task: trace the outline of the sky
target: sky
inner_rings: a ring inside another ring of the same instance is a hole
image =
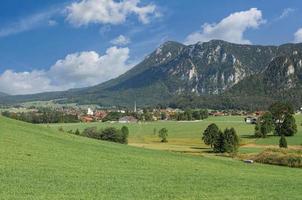
[[[0,92],[11,94],[28,94],[49,91],[58,91],[95,85],[116,77],[125,72],[141,61],[161,44],[171,40],[180,42],[188,45],[200,42],[206,42],[213,39],[220,39],[235,43],[245,44],[276,45],[302,42],[302,4],[301,0],[194,0],[54,0],[1,0],[0,7]]]

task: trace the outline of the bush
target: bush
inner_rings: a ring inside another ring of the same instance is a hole
[[[279,147],[282,148],[287,148],[287,143],[286,139],[284,135],[282,135],[279,141]]]
[[[121,135],[122,133],[121,138],[121,143],[126,144],[128,143],[129,130],[127,126],[123,126],[121,129]]]
[[[268,149],[255,156],[254,160],[257,162],[267,164],[278,165],[292,167],[302,168],[302,151],[300,150],[277,149],[276,149]]]
[[[92,127],[84,129],[84,130],[82,134],[84,136],[90,138],[97,139],[101,139],[101,131],[99,131],[98,132],[97,127]]]
[[[113,127],[108,127],[110,128],[107,128],[102,131],[101,132],[100,139],[103,140],[115,142],[120,142],[121,138],[121,130],[119,130]]]
[[[109,141],[123,144],[127,144],[128,142],[129,129],[125,126],[123,126],[121,130],[113,127],[110,127],[103,130],[99,130],[95,127],[86,128],[83,132],[82,134],[83,136],[95,139]],[[76,132],[75,133],[76,135]]]
[[[76,135],[80,135],[80,132],[77,128],[74,134]]]
[[[168,142],[167,138],[168,134],[168,130],[165,128],[163,128],[159,130],[159,135],[157,135],[161,138],[161,142],[164,143]]]

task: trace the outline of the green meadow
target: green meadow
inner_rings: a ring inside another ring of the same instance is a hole
[[[246,124],[243,116],[225,116],[221,117],[210,117],[202,121],[185,122],[169,121],[147,122],[143,123],[131,124],[109,123],[111,122],[102,123],[104,122],[86,123],[64,124],[41,125],[57,130],[61,127],[66,131],[79,129],[81,131],[88,127],[93,127],[95,126],[99,128],[112,127],[120,128],[125,125],[129,128],[130,132],[129,139],[129,145],[141,147],[145,148],[166,150],[189,153],[199,153],[205,151],[209,151],[208,147],[201,141],[201,135],[208,125],[215,122],[222,130],[226,128],[234,127],[241,139],[241,144],[244,145],[240,148],[240,152],[247,153],[259,152],[269,146],[278,146],[279,142],[279,137],[271,135],[267,138],[263,139],[262,138],[258,139],[253,138],[254,130],[254,125]],[[298,126],[298,132],[295,136],[286,138],[289,145],[300,146],[302,145],[302,115],[296,115],[296,122]],[[156,132],[160,129],[165,127],[169,130],[168,143],[164,144],[161,143]]]
[[[152,199],[241,199],[301,199],[302,191],[301,192],[302,176],[301,169],[258,164],[246,164],[241,161],[227,158],[212,156],[195,156],[163,151],[146,149],[96,140],[57,131],[57,129],[43,126],[29,124],[0,117],[0,199],[127,199],[131,200]],[[199,136],[204,122],[193,124],[168,122],[163,124],[157,123],[158,127],[169,126],[171,138],[179,139],[188,137],[195,140],[194,136]],[[151,136],[154,124],[150,123],[146,127],[137,125],[130,126],[132,132],[131,141],[140,141]],[[233,125],[242,126],[243,135],[253,128],[248,126],[244,128],[244,124],[235,118],[230,118]],[[70,128],[77,126],[83,128],[91,125],[65,125]],[[226,120],[221,120],[221,125],[227,125]],[[141,128],[147,132],[140,133]],[[173,125],[178,125],[172,130]],[[185,133],[181,131],[188,129]]]

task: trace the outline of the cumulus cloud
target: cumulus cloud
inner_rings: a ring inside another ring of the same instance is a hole
[[[137,15],[139,20],[144,24],[149,23],[150,16],[154,15],[157,16],[156,6],[153,4],[149,4],[144,6],[140,6],[140,0],[124,0],[120,1],[110,0],[81,0],[83,1],[73,3],[66,8],[67,14],[67,21],[77,27],[87,25],[91,23],[100,24],[119,24],[123,23],[130,14],[134,14]]]
[[[0,91],[2,91],[9,94],[21,94],[36,93],[44,91],[46,91],[54,90],[59,89],[50,84],[50,80],[46,75],[45,71],[20,72],[15,72],[11,70],[7,70],[2,74],[0,76]]]
[[[257,28],[266,21],[262,17],[262,12],[256,8],[251,8],[250,10],[232,13],[227,17],[223,19],[218,23],[210,24],[206,23],[202,26],[202,30],[193,33],[188,36],[185,41],[186,44],[192,44],[198,42],[206,42],[213,39],[218,39],[225,40],[231,42],[245,44],[252,44],[248,39],[244,38],[244,33],[247,29],[252,28]]]
[[[294,37],[295,38],[294,41],[296,43],[301,43],[302,41],[302,28],[299,29],[295,32]]]
[[[112,44],[117,45],[126,45],[130,43],[130,39],[127,37],[123,35],[119,35],[118,37],[112,40],[111,41]]]
[[[90,86],[106,81],[119,75],[128,70],[132,66],[128,64],[129,54],[129,48],[124,48],[112,47],[106,50],[106,54],[100,55],[96,52],[92,51],[82,52],[67,55],[64,59],[59,60],[48,70],[44,71],[16,72],[9,70],[0,75],[0,91],[11,94],[26,94],[50,91],[66,90],[66,89]]]

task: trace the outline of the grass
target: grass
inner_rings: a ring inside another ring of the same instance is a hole
[[[129,128],[130,132],[129,139],[129,144],[135,146],[152,149],[167,150],[194,154],[199,153],[202,151],[209,151],[209,148],[201,140],[201,134],[210,123],[215,123],[222,129],[233,127],[236,129],[237,133],[241,138],[241,144],[253,144],[253,146],[243,147],[240,150],[241,153],[257,153],[264,149],[268,145],[279,145],[279,137],[270,136],[264,139],[260,138],[260,139],[253,138],[254,132],[254,125],[246,124],[244,121],[244,117],[240,116],[225,116],[223,117],[210,117],[206,120],[194,122],[180,122],[172,121],[150,122],[139,124],[126,124]],[[95,123],[59,124],[48,125],[52,128],[57,130],[59,127],[63,127],[65,131],[79,129],[81,131],[88,127],[96,126],[102,128],[112,126],[120,128],[125,124],[115,123],[107,123],[97,122]],[[293,137],[288,137],[287,139],[288,145],[302,145],[302,128],[301,130],[302,115],[296,115],[296,118],[299,132]],[[154,129],[158,130],[164,127],[169,130],[168,143],[164,144],[160,143],[157,134],[154,134]]]
[[[249,165],[233,159],[210,156],[193,156],[163,151],[150,150],[95,140],[59,132],[55,129],[20,122],[0,117],[0,199],[7,199],[123,199],[127,200],[144,199],[228,199],[301,199],[302,174],[300,169],[258,164]],[[183,137],[180,133],[177,137]]]

